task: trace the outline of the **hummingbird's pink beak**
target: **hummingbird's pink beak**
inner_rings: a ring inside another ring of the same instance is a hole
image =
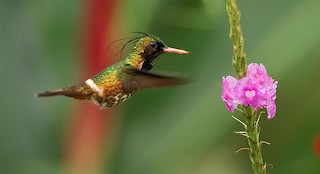
[[[168,47],[164,48],[163,47],[163,52],[168,53],[185,54],[189,54],[189,52],[184,50],[174,48]]]

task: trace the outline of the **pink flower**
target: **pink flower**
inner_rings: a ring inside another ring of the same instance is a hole
[[[240,104],[246,106],[250,106],[253,108],[266,108],[268,113],[268,119],[272,119],[275,115],[276,111],[276,107],[275,103],[276,95],[277,81],[274,81],[267,73],[265,67],[261,64],[251,63],[253,64],[248,65],[247,72],[247,76],[238,80],[230,76],[224,77],[223,78],[222,86],[223,90],[222,95],[222,100],[225,102],[227,110],[233,112],[239,103]]]
[[[256,81],[255,81],[250,78],[247,77],[240,79],[235,87],[235,95],[239,101],[239,105],[240,104],[247,106],[249,105],[253,107],[254,108],[261,108],[267,104],[267,100],[266,91],[263,87],[257,84]]]

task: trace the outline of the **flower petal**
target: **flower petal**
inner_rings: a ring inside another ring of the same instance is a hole
[[[221,97],[225,104],[228,111],[233,112],[235,108],[236,108],[238,104],[235,99],[234,90],[235,85],[237,84],[238,80],[231,76],[227,76],[222,78],[222,93]]]
[[[276,112],[276,105],[277,104],[273,103],[271,104],[266,107],[268,115],[268,117],[267,117],[269,120],[273,118],[275,116]]]

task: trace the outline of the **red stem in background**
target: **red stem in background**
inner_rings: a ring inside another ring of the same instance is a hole
[[[319,134],[315,136],[314,141],[314,151],[316,155],[320,158],[320,134]]]
[[[66,159],[66,166],[70,173],[100,173],[102,163],[101,159],[105,153],[106,146],[105,146],[113,120],[113,113],[110,109],[104,110],[100,110],[98,107],[86,102],[79,102],[79,105],[73,113],[70,127],[68,127],[67,138],[65,153]],[[84,64],[80,71],[85,76],[80,78],[83,80],[87,80],[85,78],[91,77],[106,67],[113,63],[112,59],[107,54],[106,50],[108,42],[110,43],[111,22],[116,0],[86,0],[84,3],[83,17],[84,19],[82,24],[84,28],[82,30],[80,42],[81,46],[80,54],[84,59]]]

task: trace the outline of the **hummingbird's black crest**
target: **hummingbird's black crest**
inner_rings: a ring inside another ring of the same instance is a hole
[[[154,63],[160,58],[163,52],[163,48],[167,47],[165,43],[158,37],[154,35],[148,33],[142,32],[134,32],[134,33],[142,35],[132,40],[136,41],[139,40],[144,37],[148,37],[153,39],[153,41],[149,42],[141,56],[145,58],[145,60],[141,68],[142,71],[150,71],[153,67]]]
[[[110,43],[107,49],[109,49],[114,43],[125,40],[129,40],[125,42],[121,48],[116,54],[115,56],[119,54],[120,56],[120,58],[122,58],[122,54],[124,50],[126,47],[131,45],[135,43],[141,39],[141,38],[146,37],[154,38],[155,42],[151,42],[150,45],[152,47],[157,47],[158,49],[157,51],[159,55],[163,52],[162,51],[161,48],[166,47],[166,45],[160,38],[155,36],[156,35],[148,34],[150,33],[135,31],[137,32],[131,32],[134,34],[139,34],[139,36],[132,38],[124,38],[116,40]],[[156,56],[158,56],[157,54]],[[150,55],[149,57],[151,57]],[[149,61],[150,63],[150,60]]]

